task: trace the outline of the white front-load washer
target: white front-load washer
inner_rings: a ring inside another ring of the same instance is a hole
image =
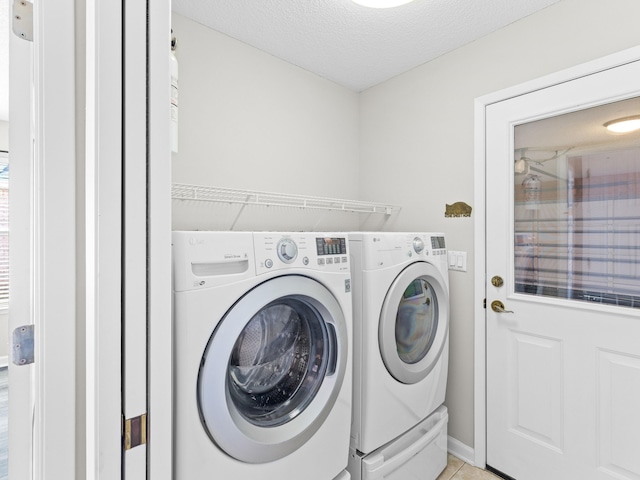
[[[348,234],[352,259],[354,342],[354,389],[351,448],[349,470],[353,479],[394,478],[400,479],[419,478],[424,480],[435,479],[446,465],[448,411],[444,405],[448,366],[449,324],[449,286],[447,256],[444,233],[353,232]],[[412,476],[412,470],[421,472],[419,476]]]
[[[174,478],[179,480],[240,479],[280,480],[294,478],[314,480],[347,479],[352,389],[351,343],[352,325],[352,307],[348,242],[345,234],[221,232],[189,232],[173,232],[174,343]]]

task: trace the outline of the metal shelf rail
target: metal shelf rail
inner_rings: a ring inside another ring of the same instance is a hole
[[[381,214],[389,216],[400,211],[401,207],[392,205],[350,200],[276,193],[217,187],[174,183],[172,187],[172,199],[179,200],[187,200],[220,203],[240,204],[244,206],[249,205],[272,206],[360,213],[369,214]]]

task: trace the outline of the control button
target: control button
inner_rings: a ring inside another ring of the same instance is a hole
[[[303,263],[304,265],[308,265],[309,263],[309,258],[305,256],[304,258],[303,256]]]
[[[267,268],[272,268],[273,264],[273,261],[271,259],[267,259],[264,264],[265,264],[266,269]]]
[[[325,259],[323,258],[318,258],[318,265],[325,265]]]
[[[336,264],[340,264],[341,262],[341,258],[339,257],[335,257],[334,259],[334,263]]]
[[[327,258],[326,260],[326,264],[329,265],[329,264],[333,264],[333,258]]]
[[[342,263],[346,263],[348,262],[348,258],[345,256],[343,257],[342,258]]]

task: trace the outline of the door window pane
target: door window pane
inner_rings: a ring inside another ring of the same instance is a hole
[[[640,308],[640,129],[626,133],[610,133],[604,125],[617,118],[640,117],[640,97],[622,101],[516,126],[514,130],[514,213],[515,292]]]

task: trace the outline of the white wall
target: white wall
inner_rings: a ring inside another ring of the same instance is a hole
[[[440,230],[446,232],[449,249],[469,252],[467,273],[450,272],[452,305],[450,368],[446,403],[449,409],[449,435],[469,446],[473,446],[473,268],[473,218],[444,218],[444,204],[463,201],[473,206],[473,176],[482,174],[473,170],[473,98],[640,44],[640,2],[633,0],[564,0],[552,6],[459,49],[362,93],[360,114],[361,130],[360,193],[369,200],[400,204],[404,208],[391,228],[398,230]]]
[[[173,159],[173,182],[284,193],[357,199],[359,149],[358,142],[358,94],[177,14],[172,15],[172,26],[178,45],[176,55],[179,65],[179,154]],[[308,215],[291,209],[253,208],[245,210],[236,229],[311,229],[315,226],[324,229],[347,228],[354,218],[336,214],[310,220]],[[228,229],[238,208],[227,206],[210,206],[174,201],[173,229]]]

